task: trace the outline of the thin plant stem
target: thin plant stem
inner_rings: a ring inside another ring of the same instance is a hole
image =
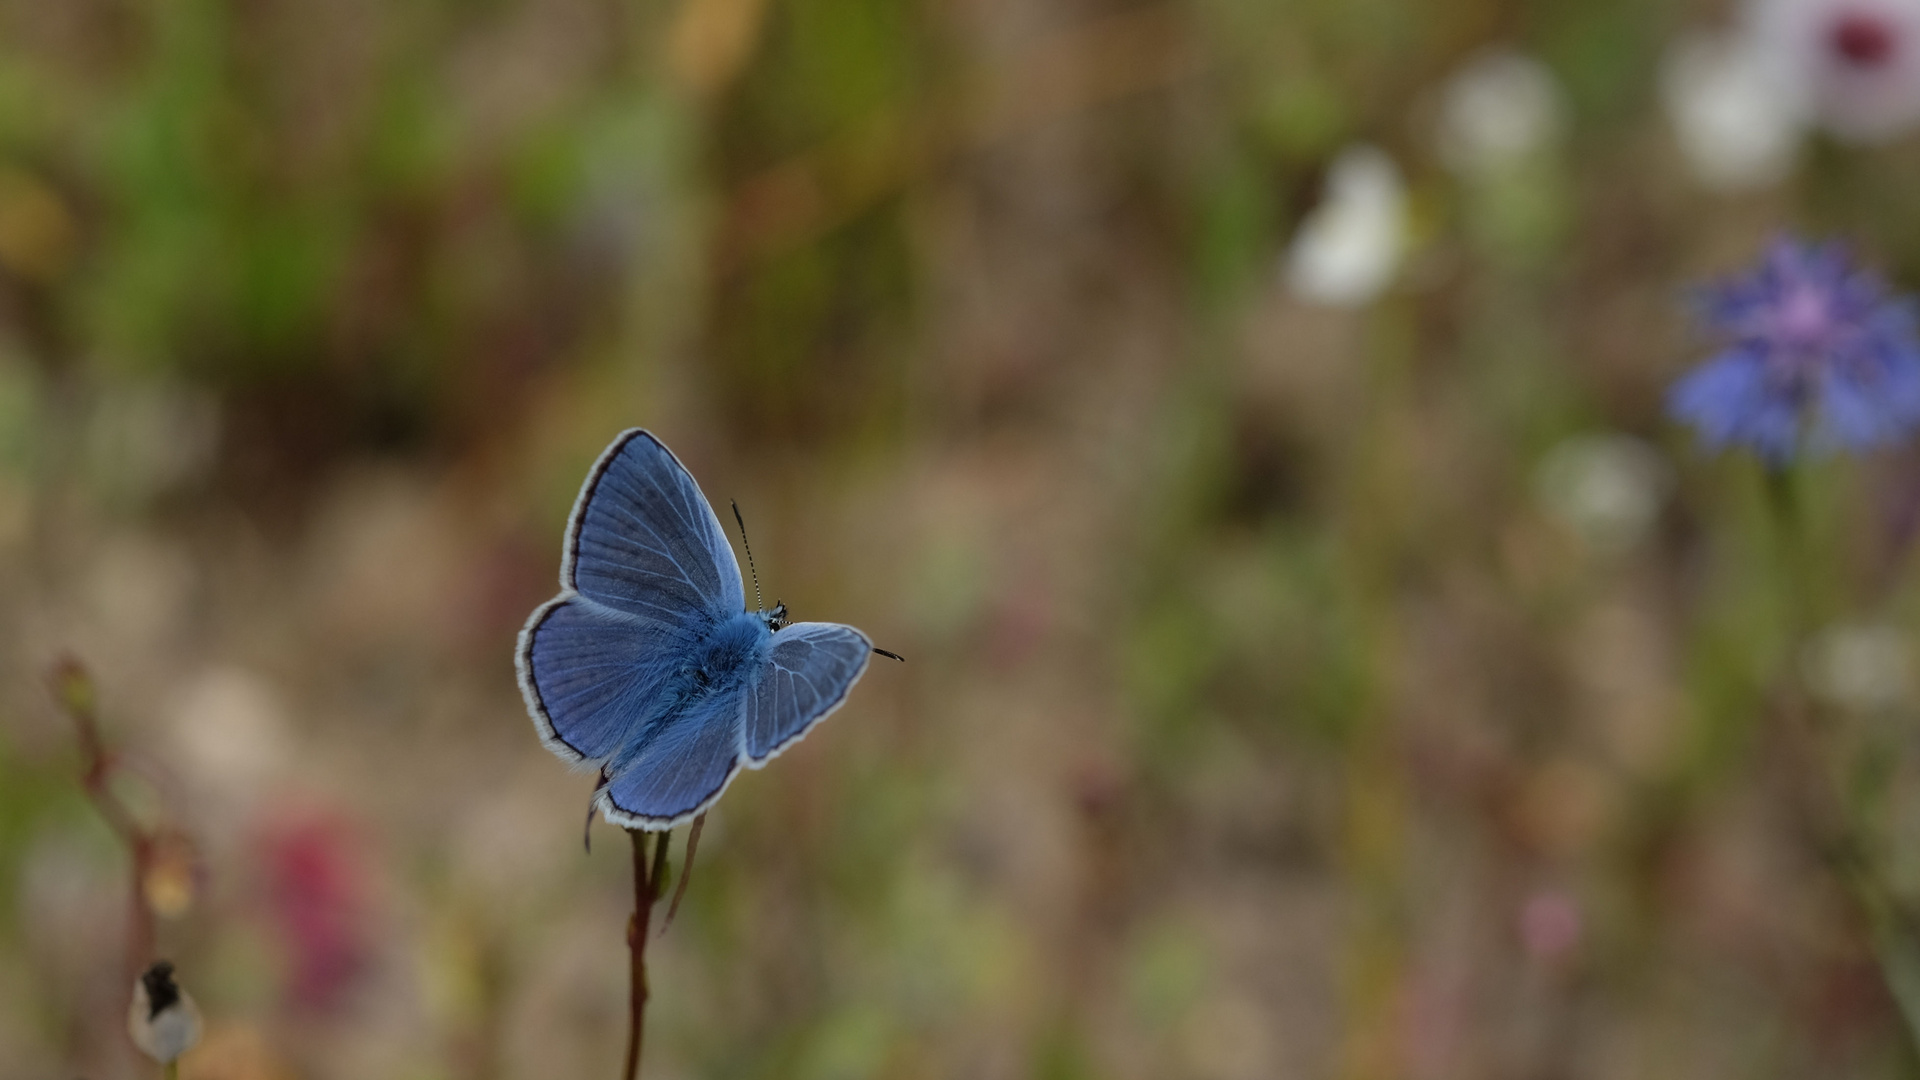
[[[1808,563],[1800,503],[1791,473],[1785,469],[1768,467],[1765,474],[1766,491],[1776,536],[1776,556],[1788,607],[1788,633],[1790,644],[1797,648],[1810,629],[1813,612]]]
[[[663,892],[670,833],[659,833],[649,860],[648,831],[629,829],[633,855],[635,909],[629,921],[628,938],[630,953],[630,1003],[628,1040],[623,1074],[624,1080],[637,1080],[644,1036],[644,1012],[650,994],[645,966],[645,953],[652,910]]]
[[[126,965],[132,978],[150,962],[156,936],[153,913],[142,891],[153,855],[154,833],[140,824],[132,811],[112,789],[111,779],[118,762],[99,731],[93,683],[83,664],[70,656],[56,662],[49,677],[54,696],[75,725],[84,761],[81,782],[84,791],[109,827],[128,849],[132,864]]]
[[[1801,508],[1787,471],[1771,468],[1767,474],[1767,495],[1778,539],[1780,570],[1789,610],[1787,663],[1788,699],[1774,703],[1797,761],[1805,762],[1806,774],[1799,779],[1801,811],[1816,846],[1869,928],[1873,953],[1914,1048],[1920,1051],[1920,936],[1887,885],[1857,829],[1843,789],[1843,763],[1837,759],[1830,732],[1800,684],[1799,662],[1813,623],[1814,607]]]
[[[178,1061],[176,1060],[167,1063],[164,1068],[164,1080],[178,1080],[179,1076],[179,1068]]]

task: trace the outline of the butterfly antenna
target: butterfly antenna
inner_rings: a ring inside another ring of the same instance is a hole
[[[750,546],[747,537],[743,519],[736,500],[729,500],[742,536],[742,542],[748,558],[750,574],[754,583],[756,594],[756,607],[760,612],[765,610],[760,584],[757,578],[757,571],[754,567]]]

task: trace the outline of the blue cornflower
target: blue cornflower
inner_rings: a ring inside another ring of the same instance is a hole
[[[1745,444],[1771,466],[1783,466],[1804,442],[1815,450],[1862,450],[1899,440],[1920,425],[1920,347],[1914,308],[1908,298],[1891,295],[1880,276],[1854,266],[1841,244],[1809,244],[1785,238],[1772,243],[1759,267],[1704,288],[1700,312],[1727,347],[1673,385],[1667,403],[1672,416],[1693,426],[1709,447]]]

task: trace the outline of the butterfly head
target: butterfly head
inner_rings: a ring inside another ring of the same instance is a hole
[[[789,624],[788,610],[784,602],[777,601],[775,608],[770,611],[763,610],[761,613],[765,620],[770,631],[777,632]]]

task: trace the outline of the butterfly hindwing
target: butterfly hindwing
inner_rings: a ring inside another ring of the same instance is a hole
[[[738,563],[714,512],[689,473],[665,446],[643,429],[629,429],[609,446],[588,476],[570,519],[562,575],[563,585],[604,606],[635,617],[678,625],[708,625],[739,613],[744,606],[744,590]]]
[[[716,800],[739,769],[741,762],[740,737],[741,712],[751,686],[743,686],[697,699],[648,731],[645,743],[631,759],[621,764],[599,796],[608,819],[622,826],[658,830],[689,820]]]
[[[788,625],[774,634],[768,656],[744,706],[744,750],[750,765],[759,766],[804,734],[815,724],[839,706],[866,668],[872,647],[866,636],[854,628],[838,624],[805,622]]]

